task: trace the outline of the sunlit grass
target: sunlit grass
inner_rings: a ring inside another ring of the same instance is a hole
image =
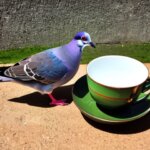
[[[148,44],[97,44],[95,49],[91,48],[92,47],[87,47],[84,49],[82,58],[81,63],[83,64],[87,63],[93,59],[100,56],[109,55],[122,55],[131,57],[139,60],[142,62],[150,62],[150,43],[146,43]],[[5,50],[0,51],[0,63],[3,64],[10,63],[14,63],[31,55],[47,49],[52,47],[44,46],[34,46],[32,47],[15,49]],[[53,47],[60,46],[58,45],[54,45]]]
[[[87,63],[91,60],[95,58],[100,56],[111,55],[122,55],[131,57],[136,59],[142,62],[150,62],[150,43],[148,44],[117,44],[110,45],[108,44],[101,44],[97,45],[97,48],[95,49],[89,48],[85,49],[82,59],[82,63]]]

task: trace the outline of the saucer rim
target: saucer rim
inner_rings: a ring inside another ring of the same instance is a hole
[[[82,113],[86,116],[92,120],[96,121],[97,122],[105,123],[110,124],[125,123],[133,121],[139,119],[144,116],[150,112],[150,107],[146,109],[146,110],[139,114],[135,116],[123,119],[123,118],[120,120],[113,120],[105,119],[94,116],[89,113],[85,111],[77,104],[75,99],[78,99],[76,95],[75,95],[73,91],[74,91],[75,85],[77,82],[80,82],[78,81],[82,79],[80,78],[87,77],[87,75],[83,75],[85,76],[80,77],[75,83],[72,89],[72,93],[73,99],[74,102],[77,107],[81,112]],[[92,97],[91,94],[90,96],[92,100],[92,101],[96,103]],[[105,112],[100,109],[100,111],[105,113]],[[89,93],[89,89],[88,92],[86,93]],[[97,107],[96,108],[97,110]]]
[[[127,119],[118,120],[114,121],[116,120],[109,120],[96,117],[90,114],[83,110],[84,109],[79,108],[79,107],[74,101],[75,104],[81,112],[82,113],[92,120],[96,121],[97,122],[110,124],[111,123],[115,124],[120,123],[125,123],[133,121],[139,119],[149,113],[150,109],[149,107],[146,111],[145,111],[138,115]],[[102,109],[101,111],[103,112]]]

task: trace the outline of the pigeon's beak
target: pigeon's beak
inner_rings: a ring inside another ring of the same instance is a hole
[[[89,43],[91,47],[96,48],[95,44],[92,42]]]

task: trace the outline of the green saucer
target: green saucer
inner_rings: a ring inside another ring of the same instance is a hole
[[[150,96],[148,96],[145,98],[143,98],[147,95],[143,93],[141,93],[137,101],[129,105],[116,110],[109,110],[102,107],[97,104],[90,94],[88,89],[86,75],[82,77],[75,83],[75,84],[73,88],[73,94],[72,92],[73,98],[73,99],[76,105],[84,115],[95,121],[106,123],[116,124],[117,123],[122,123],[132,121],[138,119],[147,114],[150,110]]]

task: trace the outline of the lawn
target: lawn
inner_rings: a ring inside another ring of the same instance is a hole
[[[92,47],[87,47],[84,49],[82,58],[81,63],[83,64],[87,63],[93,59],[100,56],[109,55],[122,55],[131,57],[141,61],[142,62],[150,62],[150,43],[145,43],[147,44],[97,44],[95,49],[91,48]],[[34,47],[23,48],[7,50],[4,50],[0,51],[0,62],[1,64],[14,63],[24,58],[36,53],[47,49],[51,47],[37,46],[32,46]]]

